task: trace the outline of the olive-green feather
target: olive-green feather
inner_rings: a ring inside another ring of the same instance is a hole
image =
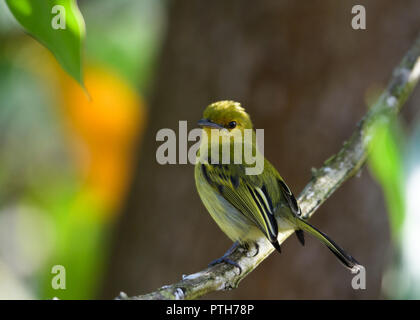
[[[246,175],[244,166],[236,164],[201,164],[204,176],[211,186],[235,208],[258,227],[271,242],[276,241],[278,233],[278,227],[275,215],[284,198],[283,191],[278,181],[283,181],[277,173],[254,175]],[[274,169],[268,161],[265,162],[264,170],[270,171]]]

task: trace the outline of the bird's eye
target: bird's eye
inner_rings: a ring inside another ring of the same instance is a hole
[[[228,127],[232,129],[236,127],[237,125],[236,121],[231,121],[230,123],[229,121]]]

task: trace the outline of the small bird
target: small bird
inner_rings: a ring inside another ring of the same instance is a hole
[[[255,244],[264,235],[277,251],[281,253],[281,248],[277,238],[279,233],[294,229],[300,244],[305,245],[304,231],[314,236],[327,246],[346,267],[352,270],[359,267],[358,262],[333,241],[328,236],[311,225],[301,217],[301,210],[294,196],[276,169],[265,159],[256,146],[255,132],[250,117],[237,101],[220,101],[209,105],[204,111],[203,118],[198,123],[208,138],[201,140],[195,167],[195,178],[197,190],[204,205],[223,232],[234,242],[233,246],[225,255],[210,264],[214,264],[223,262],[235,265],[241,270],[240,266],[227,257],[237,245],[246,245]],[[239,133],[243,136],[246,129],[253,133],[251,141],[239,140],[243,148],[250,147],[257,156],[262,157],[263,169],[260,174],[247,174],[246,168],[253,166],[245,161],[243,153],[241,161],[233,161],[235,141],[234,137]],[[230,154],[230,163],[213,163],[215,152],[220,154],[226,147]],[[213,132],[220,134],[218,140],[211,137]]]

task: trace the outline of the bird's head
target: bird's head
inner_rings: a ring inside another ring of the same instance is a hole
[[[198,123],[198,125],[207,130],[216,129],[220,130],[225,129],[229,131],[236,129],[243,131],[245,129],[252,129],[253,127],[250,117],[241,106],[239,102],[224,100],[226,101],[219,101],[211,104],[207,106],[203,114],[203,118]]]

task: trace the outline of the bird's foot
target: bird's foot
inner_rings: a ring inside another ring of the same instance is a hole
[[[242,246],[246,252],[247,257],[254,257],[258,255],[259,253],[259,244],[256,242],[251,243],[251,242],[249,243],[244,243]],[[254,245],[251,245],[252,244]]]
[[[231,259],[227,258],[229,257],[222,256],[221,258],[216,259],[209,263],[209,266],[213,266],[219,264],[224,263],[232,265],[238,268],[239,270],[239,274],[243,273],[242,272],[242,269],[240,265],[236,262]]]
[[[242,269],[240,265],[235,261],[229,258],[230,254],[240,245],[238,244],[240,243],[236,242],[231,246],[233,247],[229,248],[227,252],[221,257],[217,259],[216,259],[209,263],[209,266],[213,266],[222,263],[224,263],[232,265],[238,268],[239,270],[239,274],[243,273],[242,272]]]

